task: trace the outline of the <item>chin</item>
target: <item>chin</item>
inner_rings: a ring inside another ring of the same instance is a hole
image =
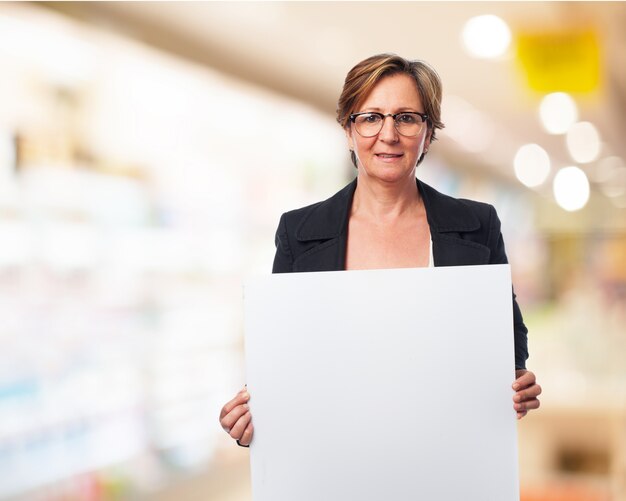
[[[387,183],[394,183],[406,181],[407,179],[411,180],[415,178],[415,169],[400,168],[396,166],[397,167],[375,168],[367,169],[363,168],[359,170],[365,177]]]

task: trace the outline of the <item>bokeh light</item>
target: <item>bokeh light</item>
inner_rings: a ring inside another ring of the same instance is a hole
[[[550,172],[550,159],[548,153],[540,146],[536,144],[527,144],[519,148],[514,159],[514,169],[518,180],[528,187],[533,187],[541,185],[546,179]]]
[[[511,32],[507,24],[500,18],[494,15],[481,15],[469,19],[464,26],[462,33],[462,37],[463,45],[470,55],[479,58],[495,58],[504,54],[510,45],[511,39]]]
[[[579,168],[575,166],[568,166],[559,170],[556,175],[553,182],[553,190],[555,199],[559,206],[567,211],[574,211],[582,209],[586,204],[589,198],[590,190],[589,183],[586,174]]]
[[[541,102],[539,111],[542,124],[547,132],[551,134],[565,134],[576,121],[578,117],[578,110],[575,102],[569,94],[561,92],[557,92],[546,95]]]
[[[568,150],[573,160],[579,163],[587,163],[591,162],[597,158],[600,152],[601,148],[600,136],[595,126],[589,122],[579,122],[572,125],[567,132],[566,141]]]

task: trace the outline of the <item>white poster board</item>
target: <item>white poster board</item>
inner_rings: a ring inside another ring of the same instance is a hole
[[[255,431],[250,450],[253,499],[257,501],[379,501],[383,500],[472,501],[515,501],[519,500],[516,419],[513,403],[514,358],[510,269],[508,265],[282,274],[249,280],[244,289],[247,382]]]

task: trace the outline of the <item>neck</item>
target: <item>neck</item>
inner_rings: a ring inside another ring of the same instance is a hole
[[[422,204],[414,175],[400,182],[386,183],[375,180],[359,173],[352,206],[352,215],[356,214],[381,221],[397,219]]]

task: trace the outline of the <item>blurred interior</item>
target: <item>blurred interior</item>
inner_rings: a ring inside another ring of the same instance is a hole
[[[444,193],[491,202],[498,208],[519,302],[529,329],[530,366],[543,386],[542,408],[519,423],[521,499],[525,501],[626,500],[626,58],[626,6],[623,2],[441,3],[250,3],[50,2],[0,3],[0,499],[37,501],[102,500],[251,500],[247,450],[234,446],[218,424],[219,408],[244,384],[241,282],[250,275],[270,273],[274,250],[274,232],[280,213],[330,196],[354,176],[342,131],[333,116],[345,74],[356,62],[375,53],[390,52],[431,62],[444,82],[443,122],[447,123],[417,175]],[[489,39],[482,55],[472,44],[468,20],[486,14],[498,16],[510,30],[510,41],[499,54],[486,54],[497,44]],[[539,109],[552,92],[574,104],[574,117],[558,133]]]

